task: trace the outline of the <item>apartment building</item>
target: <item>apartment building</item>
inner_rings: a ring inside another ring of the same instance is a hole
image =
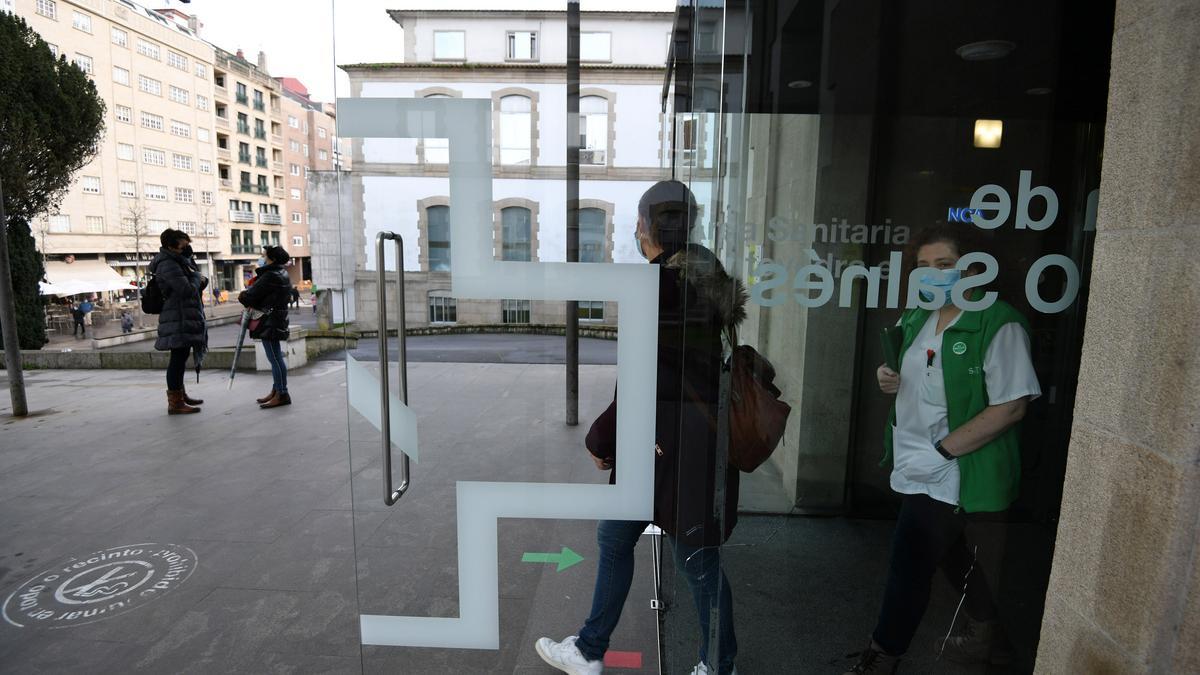
[[[403,62],[341,65],[350,77],[352,97],[467,98],[491,100],[495,255],[500,260],[565,261],[566,255],[566,42],[565,11],[483,10],[390,10],[390,16],[403,30]],[[633,262],[641,259],[633,244],[637,201],[650,184],[670,177],[670,130],[661,105],[668,39],[672,29],[673,13],[599,11],[582,13],[580,105],[580,261],[585,262]],[[356,272],[316,283],[347,296],[346,306],[361,323],[377,318],[375,234],[384,230],[400,232],[405,241],[406,317],[409,326],[464,324],[563,324],[564,304],[526,299],[474,300],[451,295],[448,176],[449,147],[446,139],[366,139],[354,143],[349,191],[344,191],[357,235]],[[616,303],[580,302],[579,315],[584,323],[613,324],[616,319]],[[328,255],[338,255],[331,236]]]
[[[216,47],[213,71],[216,159],[220,190],[219,215],[222,236],[217,282],[224,288],[239,291],[253,274],[262,246],[284,244],[283,215],[285,199],[281,86],[267,71],[265,53],[259,52],[256,62],[249,62],[240,48],[234,54]]]
[[[57,55],[65,56],[90,75],[107,107],[106,127],[96,159],[79,171],[76,181],[57,210],[30,223],[46,260],[50,283],[70,281],[73,274],[107,279],[110,291],[121,287],[121,276],[132,281],[158,247],[158,233],[170,226],[192,234],[202,267],[218,251],[215,212],[218,187],[214,146],[213,47],[199,37],[200,22],[175,10],[153,11],[126,0],[18,0],[6,6],[29,22]]]
[[[277,78],[282,88],[283,116],[285,120],[283,158],[287,172],[284,181],[286,198],[284,232],[285,246],[295,262],[290,269],[293,283],[312,279],[308,200],[309,196],[308,178],[311,172],[333,170],[340,156],[337,150],[335,105],[313,101],[303,83],[294,77]]]

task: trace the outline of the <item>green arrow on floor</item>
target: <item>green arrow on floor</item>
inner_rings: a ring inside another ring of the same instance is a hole
[[[569,548],[564,546],[560,553],[545,553],[527,552],[522,555],[522,562],[531,563],[546,563],[557,564],[556,572],[560,572],[581,562],[584,558]]]

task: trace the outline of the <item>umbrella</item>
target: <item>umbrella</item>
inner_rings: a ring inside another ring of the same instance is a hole
[[[249,321],[249,310],[245,309],[242,313],[240,332],[236,345],[230,373],[228,389],[231,391],[236,371],[238,360],[247,334]]]

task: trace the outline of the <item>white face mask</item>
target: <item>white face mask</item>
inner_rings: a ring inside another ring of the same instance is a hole
[[[644,259],[648,259],[642,248],[642,244],[641,239],[638,235],[638,232],[635,225],[635,229],[633,235],[635,247],[640,256],[644,258]]]
[[[266,265],[266,259],[263,257],[261,257],[257,259],[256,263],[258,267],[262,267]]]

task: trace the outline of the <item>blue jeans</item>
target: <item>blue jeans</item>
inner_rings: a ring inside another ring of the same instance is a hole
[[[591,612],[579,634],[576,645],[588,660],[601,660],[608,649],[611,635],[615,629],[632,583],[634,567],[634,548],[649,523],[641,521],[599,521],[596,538],[600,548],[596,581]],[[710,624],[710,609],[715,602],[718,606],[719,620],[718,634],[719,662],[718,675],[727,675],[732,671],[737,649],[732,612],[732,597],[729,583],[720,567],[719,547],[687,547],[672,538],[671,546],[676,567],[688,582],[698,613],[701,636],[699,660],[708,664],[708,639]]]
[[[266,356],[271,366],[273,382],[273,389],[280,394],[287,394],[287,365],[281,347],[281,342],[277,340],[271,340],[263,339],[262,343]]]

